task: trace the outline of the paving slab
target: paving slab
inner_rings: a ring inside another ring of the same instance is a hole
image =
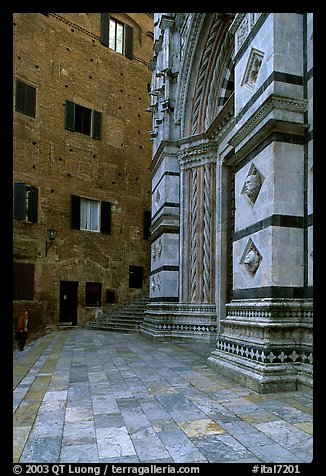
[[[207,367],[207,358],[215,344],[192,342],[155,342],[137,334],[126,334],[74,328],[51,332],[27,345],[23,352],[15,351],[13,355],[13,456],[14,462],[51,463],[260,463],[308,463],[312,461],[313,436],[313,400],[311,396],[298,392],[286,392],[261,395],[219,374]]]

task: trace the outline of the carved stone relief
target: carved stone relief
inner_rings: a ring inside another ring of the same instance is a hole
[[[245,180],[241,193],[245,195],[250,201],[253,206],[256,201],[262,185],[263,181],[263,177],[254,164],[252,164]]]
[[[262,257],[257,248],[250,238],[244,250],[244,251],[240,260],[240,264],[248,276],[252,278],[254,277],[259,267],[262,260]]]
[[[242,81],[242,85],[246,87],[252,92],[255,86],[257,80],[258,74],[262,64],[264,53],[254,48],[252,48],[248,61]]]
[[[163,247],[162,244],[161,240],[157,240],[159,241],[157,243],[153,243],[152,248],[152,257],[155,262],[156,258],[160,258],[161,256]]]

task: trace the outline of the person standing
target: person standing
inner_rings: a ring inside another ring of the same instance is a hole
[[[20,351],[23,351],[28,337],[28,328],[29,310],[27,309],[26,308],[20,316],[18,322],[17,331],[15,337],[17,341],[18,345]]]

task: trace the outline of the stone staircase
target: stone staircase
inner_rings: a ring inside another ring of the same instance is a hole
[[[145,316],[144,312],[149,301],[149,291],[145,291],[135,296],[125,303],[113,305],[112,308],[104,309],[102,313],[98,311],[94,321],[89,322],[84,326],[88,329],[116,332],[135,333],[139,332],[140,327],[143,321]]]

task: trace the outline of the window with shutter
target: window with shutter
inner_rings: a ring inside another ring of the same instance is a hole
[[[123,54],[127,57],[131,59],[133,58],[133,29],[130,25],[122,23],[113,18],[107,13],[101,13],[101,41],[104,45],[121,54]]]
[[[71,195],[71,228],[80,230],[98,232],[109,234],[111,233],[111,202],[104,202],[88,199],[73,195]]]
[[[36,108],[36,88],[27,84],[22,81],[17,79],[16,82],[16,91],[15,110],[31,117],[35,118]]]
[[[76,104],[69,100],[65,100],[65,129],[81,133],[99,139],[101,138],[101,112]]]

